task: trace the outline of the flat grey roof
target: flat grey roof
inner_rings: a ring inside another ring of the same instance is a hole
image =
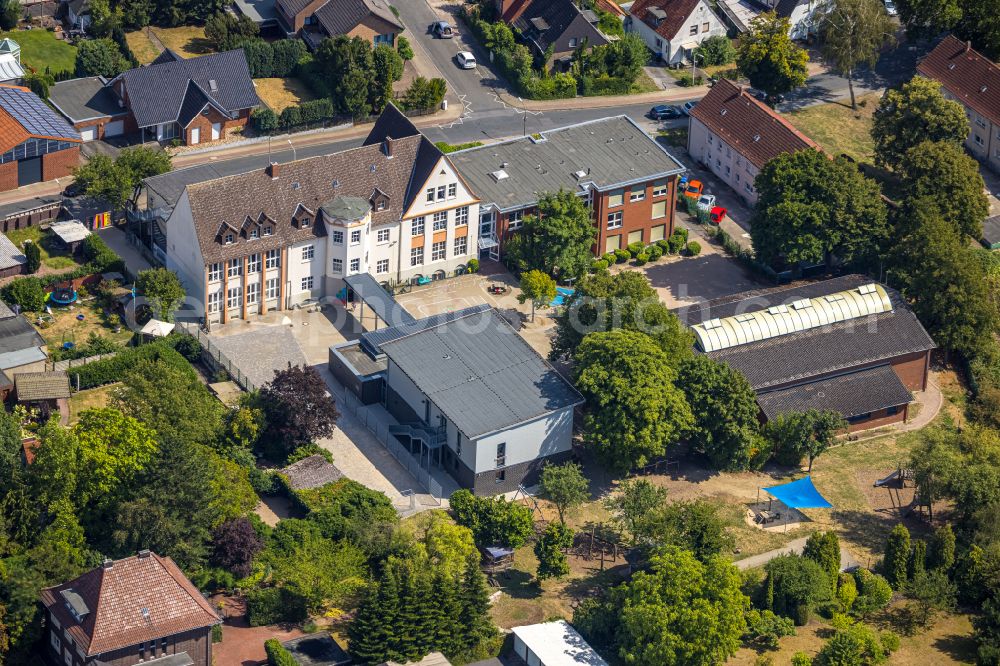
[[[55,206],[61,206],[63,200],[61,196],[50,196],[36,197],[0,205],[0,220],[4,220],[8,218]]]
[[[275,7],[275,0],[235,0],[234,4],[237,8],[239,12],[259,24],[263,24],[277,21],[277,13]]]
[[[385,358],[373,359],[373,355],[363,351],[360,343],[354,342],[334,346],[330,349],[342,358],[359,377],[369,377],[386,371],[387,365]],[[392,329],[379,329],[383,331]]]
[[[760,394],[757,398],[757,402],[769,420],[786,413],[806,411],[810,409],[835,411],[848,418],[907,404],[912,400],[912,395],[889,365],[884,365],[836,377]]]
[[[997,249],[1000,245],[1000,215],[996,215],[988,218],[984,221],[982,226],[983,230],[983,241],[986,246],[992,249]]]
[[[377,316],[389,326],[413,323],[416,319],[400,305],[368,272],[345,277],[345,282],[360,299],[375,312]]]
[[[145,666],[193,666],[194,662],[190,657],[187,652],[180,652],[155,659],[145,662]]]
[[[536,419],[549,413],[582,403],[584,398],[518,335],[510,325],[493,307],[485,311],[468,314],[381,345],[385,354],[441,411],[468,438],[473,439]]]
[[[75,242],[81,241],[91,235],[91,231],[78,220],[66,220],[51,223],[50,230],[65,243],[69,244]]]
[[[4,234],[0,234],[0,269],[6,269],[25,264],[26,258],[22,251]]]
[[[361,347],[374,357],[383,354],[381,346],[389,342],[461,317],[490,310],[492,306],[488,304],[480,304],[459,310],[433,315],[405,324],[366,332],[361,335]]]
[[[683,172],[686,168],[627,116],[621,115],[582,123],[540,133],[541,139],[526,137],[452,153],[448,157],[484,204],[493,203],[502,210],[521,208],[536,203],[542,193],[563,189],[578,192],[586,185],[591,184],[601,190]]]
[[[117,96],[101,77],[84,77],[55,83],[49,90],[49,101],[65,116],[73,123],[104,117],[127,115],[128,111],[119,105]]]
[[[45,341],[31,324],[22,316],[0,318],[0,354],[19,352],[26,349],[35,349],[45,345]]]

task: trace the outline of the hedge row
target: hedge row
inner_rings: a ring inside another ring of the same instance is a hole
[[[104,359],[71,369],[69,372],[72,385],[77,387],[77,381],[81,390],[109,384],[119,381],[132,369],[142,362],[152,360],[160,360],[174,367],[194,373],[190,363],[198,359],[200,355],[200,344],[192,337],[178,333],[148,344],[124,349],[112,358]]]
[[[290,652],[282,646],[282,645],[277,639],[268,639],[264,644],[266,654],[269,666],[298,666],[298,663]]]
[[[254,127],[258,132],[266,133],[281,129],[287,129],[302,125],[316,123],[334,118],[336,114],[332,101],[328,98],[321,98],[286,107],[279,116],[271,108],[263,107],[255,110],[251,116]]]
[[[257,589],[248,591],[246,595],[248,621],[251,627],[263,626],[287,622],[299,622],[307,619],[306,601],[305,597],[284,587],[270,587]]]

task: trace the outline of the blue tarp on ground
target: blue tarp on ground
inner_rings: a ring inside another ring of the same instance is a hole
[[[780,501],[790,508],[833,508],[831,504],[821,495],[811,481],[811,477],[807,476],[801,479],[781,485],[764,488],[771,496]]]

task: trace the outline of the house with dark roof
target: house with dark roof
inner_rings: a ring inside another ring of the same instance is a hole
[[[70,581],[41,590],[41,601],[44,607],[46,635],[43,640],[45,653],[51,663],[69,666],[130,666],[139,663],[161,666],[209,666],[213,665],[211,629],[223,622],[212,606],[170,558],[143,550],[134,556],[115,561],[107,560],[102,565]]]
[[[126,71],[109,82],[122,106],[128,113],[124,120],[124,133],[141,132],[142,138],[166,141],[176,138],[189,145],[218,141],[247,123],[251,111],[260,104],[243,50],[239,49],[187,59],[168,49],[163,52],[150,64]]]
[[[696,351],[744,373],[756,393],[762,420],[770,420],[782,414],[812,409],[837,411],[845,417],[853,431],[906,421],[913,393],[926,390],[930,355],[936,345],[898,292],[861,275],[846,275],[839,278],[790,287],[744,293],[678,309],[677,314],[696,335]]]
[[[781,154],[820,147],[774,110],[750,94],[744,87],[723,78],[715,84],[690,113],[688,133],[688,152],[740,195],[750,205],[755,205],[758,196],[754,186],[756,175],[767,162]]]
[[[394,46],[397,35],[403,32],[404,26],[385,0],[276,0],[276,14],[289,34],[300,34],[310,48],[315,49],[325,38],[341,36],[359,37],[375,45],[382,44]]]
[[[966,149],[978,160],[1000,174],[1000,66],[974,50],[969,42],[964,42],[949,34],[917,66],[918,73],[940,83],[946,97],[958,102],[964,107],[970,123],[970,132],[965,142]]]
[[[448,156],[481,200],[480,235],[480,255],[497,258],[504,242],[522,226],[524,217],[535,212],[541,194],[556,192],[561,189],[576,193],[590,205],[598,232],[593,251],[598,255],[638,242],[648,244],[670,236],[674,227],[674,206],[676,181],[686,168],[631,119],[625,115],[594,120],[529,136],[452,153]]]
[[[81,138],[78,132],[27,88],[0,84],[0,191],[12,190],[22,186],[69,176],[79,163]]]
[[[626,32],[638,34],[660,60],[669,65],[677,65],[690,61],[693,51],[706,39],[713,36],[726,35],[726,27],[705,0],[635,0],[629,9],[629,14],[624,23]]]
[[[597,27],[599,18],[593,10],[579,8],[574,0],[535,0],[520,8],[517,17],[509,22],[539,57],[547,57],[547,66],[564,70],[568,68],[573,54],[577,49],[583,47],[590,48],[607,44],[608,40]]]
[[[793,39],[803,41],[817,34],[818,24],[826,3],[822,0],[719,0],[718,9],[725,23],[737,33],[747,32],[753,19],[765,12],[774,12],[779,16],[790,20],[789,36]]]
[[[125,131],[125,121],[129,113],[120,99],[104,77],[85,77],[57,82],[49,88],[49,101],[80,133],[83,141],[100,140],[122,135]]]

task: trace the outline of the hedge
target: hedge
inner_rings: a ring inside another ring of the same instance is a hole
[[[282,646],[282,645],[277,639],[267,639],[264,644],[266,654],[269,666],[297,666],[298,663],[290,652]]]
[[[197,341],[185,334],[174,334],[157,341],[136,347],[126,348],[113,357],[104,359],[73,368],[69,372],[72,386],[79,384],[79,390],[92,388],[120,381],[132,369],[142,362],[149,360],[160,360],[173,367],[195,373],[190,363],[192,352],[192,343],[200,350]]]
[[[248,621],[251,627],[263,626],[285,622],[299,622],[307,619],[306,602],[304,597],[291,591],[284,587],[271,587],[247,591],[246,596]]]

